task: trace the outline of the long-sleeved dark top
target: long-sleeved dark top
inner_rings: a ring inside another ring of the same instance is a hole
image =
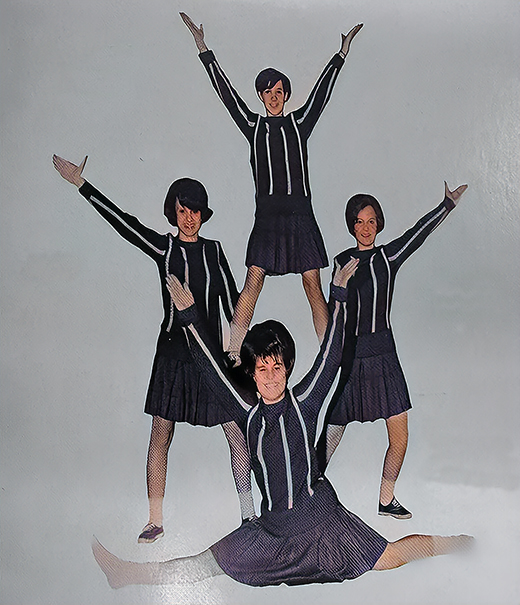
[[[205,333],[193,306],[179,314],[186,328],[193,357],[215,392],[216,399],[228,412],[241,428],[246,438],[256,479],[262,494],[262,524],[283,532],[285,524],[293,529],[303,519],[312,524],[324,511],[337,502],[333,489],[320,475],[314,446],[318,416],[338,370],[342,353],[346,307],[346,289],[332,286],[331,291],[331,303],[333,310],[325,337],[312,368],[296,386],[287,390],[283,399],[277,403],[267,405],[257,393],[236,386],[228,376]]]
[[[360,259],[356,272],[349,282],[348,311],[349,315],[348,330],[354,336],[364,335],[391,329],[390,313],[396,275],[405,260],[423,244],[428,236],[439,226],[455,206],[452,200],[446,197],[440,205],[425,215],[411,228],[398,238],[387,244],[368,250],[348,249],[336,256],[334,265],[342,267],[353,257]]]
[[[184,242],[170,233],[161,234],[145,226],[135,217],[123,211],[89,183],[85,182],[78,190],[122,237],[137,247],[154,260],[157,266],[160,278],[164,318],[161,325],[157,348],[157,352],[177,359],[189,359],[188,344],[166,284],[166,276],[173,273],[182,283],[187,282],[194,296],[197,309],[212,339],[221,344],[221,325],[220,304],[227,318],[230,322],[238,296],[238,291],[220,242],[199,237],[196,242]]]
[[[272,117],[264,117],[250,110],[233,87],[217,61],[213,51],[206,51],[199,55],[207,71],[214,88],[238,127],[250,144],[250,160],[256,191],[257,217],[280,214],[311,214],[311,195],[308,166],[307,142],[321,114],[329,100],[338,75],[344,63],[344,59],[338,54],[334,55],[321,74],[304,105],[286,116]]]

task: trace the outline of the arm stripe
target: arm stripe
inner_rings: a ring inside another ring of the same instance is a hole
[[[338,304],[335,307],[332,317],[332,324],[328,335],[328,339],[321,363],[314,377],[306,391],[299,396],[297,400],[302,401],[307,398],[312,391],[322,372],[325,366],[326,360],[331,347],[334,336],[336,324],[337,324],[337,317],[339,313],[340,308]]]
[[[161,255],[165,255],[165,251],[159,249],[152,244],[140,233],[133,228],[119,216],[110,208],[106,206],[103,202],[96,198],[95,196],[91,195],[89,201],[93,204],[95,203],[101,207],[106,211],[113,216],[123,225],[131,232],[141,239],[145,244],[155,252]]]
[[[194,325],[190,324],[187,328],[192,334],[215,371],[221,381],[227,388],[236,400],[245,411],[249,411],[252,407],[242,400],[218,365],[213,358],[209,350],[198,333]]]
[[[440,219],[438,224],[432,229],[432,233],[436,229],[448,214],[448,210],[445,208],[441,208],[437,214],[435,215],[420,228],[403,246],[398,252],[396,252],[393,256],[389,257],[389,261],[391,262],[398,258],[415,239],[420,235],[422,231],[430,225],[434,220]]]

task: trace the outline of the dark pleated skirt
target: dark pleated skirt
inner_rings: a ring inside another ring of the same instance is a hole
[[[365,422],[394,416],[410,409],[411,403],[408,389],[398,357],[391,330],[387,330],[382,332],[359,336],[356,343],[355,355],[348,379],[341,380],[334,395],[328,420],[329,424],[344,425],[354,421]]]
[[[290,585],[314,583],[340,582],[346,579],[353,579],[372,569],[388,544],[387,540],[367,525],[358,517],[339,504],[320,524],[307,531],[301,530],[293,535],[275,535],[262,527],[262,519],[245,524],[212,546],[211,550],[219,565],[227,575],[242,583],[257,586],[278,585],[284,583]]]
[[[272,217],[256,217],[254,226],[249,239],[246,257],[246,267],[256,266],[265,270],[268,275],[283,275],[289,273],[301,274],[309,270],[322,268],[328,266],[328,260],[322,236],[313,214],[294,214],[290,215],[279,215]]]
[[[193,425],[200,425],[208,427],[228,422],[232,419],[218,404],[211,390],[206,383],[194,362],[190,360],[181,360],[162,355],[156,354],[152,368],[152,372],[145,405],[145,412],[175,422],[186,422]]]

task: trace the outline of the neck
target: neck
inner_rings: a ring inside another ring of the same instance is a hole
[[[197,234],[193,236],[187,236],[181,232],[178,233],[178,238],[180,241],[187,242],[194,242],[198,241],[198,234]]]

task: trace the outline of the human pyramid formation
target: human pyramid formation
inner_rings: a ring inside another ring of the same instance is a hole
[[[266,116],[251,111],[240,97],[205,42],[204,30],[182,12],[181,17],[191,32],[214,89],[251,147],[250,160],[255,186],[255,220],[247,248],[245,285],[239,294],[221,243],[200,237],[201,225],[212,217],[203,183],[189,178],[177,179],[168,190],[163,212],[178,234],[156,232],[119,208],[82,177],[87,158],[78,166],[55,155],[53,164],[63,178],[78,187],[79,191],[118,233],[156,261],[160,279],[164,312],[144,411],[153,416],[147,463],[149,518],[137,541],[151,544],[164,534],[162,513],[168,454],[176,421],[205,426],[222,425],[230,447],[231,463],[242,515],[240,527],[199,554],[162,562],[136,563],[121,560],[95,541],[92,550],[110,585],[192,583],[224,573],[248,585],[299,584],[350,580],[370,570],[392,569],[413,560],[468,548],[473,539],[469,536],[410,535],[391,543],[341,505],[324,471],[348,424],[385,418],[389,442],[384,461],[379,498],[379,514],[405,520],[413,516],[393,495],[407,446],[410,399],[392,335],[390,311],[397,270],[454,209],[467,185],[450,190],[445,182],[445,199],[400,237],[383,246],[375,246],[376,235],[385,227],[381,204],[370,194],[357,194],[348,201],[345,213],[347,227],[357,244],[336,256],[328,304],[322,293],[320,269],[328,265],[324,243],[312,210],[308,166],[307,142],[328,101],[353,39],[363,27],[360,23],[343,36],[340,49],[327,64],[303,106],[285,115],[284,108],[292,92],[288,77],[272,68],[261,71],[254,84]],[[311,369],[295,387],[287,387],[296,356],[294,340],[284,325],[272,319],[249,328],[266,275],[281,275],[300,273],[321,348]],[[318,417],[339,370],[340,378],[328,408],[324,431],[317,436]],[[222,351],[220,304],[230,325],[229,350]],[[251,485],[252,470],[261,493],[260,515],[256,517]]]

